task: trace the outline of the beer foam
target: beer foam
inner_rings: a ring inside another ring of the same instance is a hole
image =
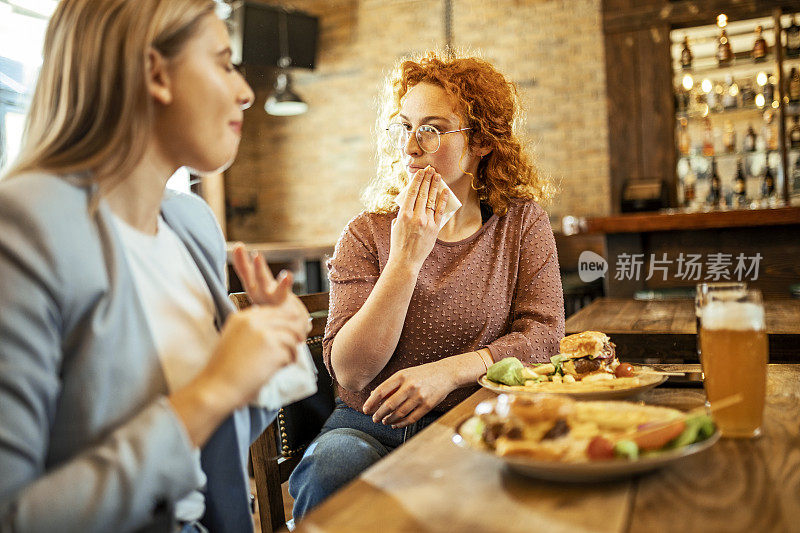
[[[764,311],[763,307],[753,303],[737,302],[712,302],[702,307],[701,323],[703,329],[712,330],[734,330],[743,331],[764,329]]]

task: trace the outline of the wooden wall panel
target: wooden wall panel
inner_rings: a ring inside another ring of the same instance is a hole
[[[641,170],[642,178],[655,178],[666,181],[670,192],[670,205],[677,205],[677,194],[675,170],[676,158],[674,143],[674,104],[672,86],[672,71],[670,53],[669,27],[665,24],[636,32],[637,37],[636,58],[638,62],[638,81],[640,113],[639,133],[641,138],[639,145],[641,150]]]
[[[616,34],[605,37],[609,139],[609,153],[611,209],[615,214],[619,212],[622,184],[628,179],[641,179],[641,138],[639,126],[641,124],[637,64],[636,57],[637,39],[635,34]]]

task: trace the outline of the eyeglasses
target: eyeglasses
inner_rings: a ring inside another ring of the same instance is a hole
[[[404,150],[412,132],[414,132],[416,141],[421,149],[427,153],[436,153],[440,147],[441,139],[442,135],[470,130],[473,128],[464,128],[443,132],[431,125],[421,125],[414,131],[408,125],[400,123],[391,123],[386,129],[387,134],[392,145],[399,150]]]

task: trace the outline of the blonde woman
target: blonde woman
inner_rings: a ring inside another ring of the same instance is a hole
[[[385,112],[378,124],[383,134],[377,177],[365,194],[367,209],[348,224],[338,242],[330,266],[330,313],[324,339],[324,358],[340,392],[336,409],[291,476],[289,489],[295,499],[294,515],[296,519],[476,389],[476,381],[493,362],[512,355],[528,362],[545,361],[556,352],[564,330],[563,298],[554,239],[546,212],[535,202],[550,196],[550,184],[538,176],[513,129],[519,110],[514,86],[488,62],[468,57],[445,59],[432,52],[424,58],[399,62],[389,78]],[[463,205],[445,224],[443,218],[449,195],[445,183]],[[398,193],[408,186],[408,192],[397,206]]]
[[[291,278],[271,279],[262,260],[252,264],[239,248],[235,262],[259,306],[235,315],[225,293],[225,243],[209,208],[197,197],[165,191],[166,181],[181,165],[208,172],[228,165],[237,152],[244,109],[252,102],[253,92],[232,65],[227,31],[212,0],[61,0],[46,33],[44,60],[30,111],[21,155],[0,187],[0,531],[195,531],[238,532],[252,530],[245,470],[248,445],[275,415],[247,405],[277,370],[295,358],[295,349],[308,332],[308,317],[299,301],[288,292]]]

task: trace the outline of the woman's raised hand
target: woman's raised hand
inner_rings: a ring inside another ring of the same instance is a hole
[[[298,345],[304,341],[311,327],[309,316],[304,305],[291,291],[292,273],[282,272],[276,281],[261,254],[251,260],[244,246],[240,243],[234,249],[233,258],[234,268],[254,306],[232,315],[226,323],[216,350],[206,370],[224,383],[237,388],[241,391],[236,401],[242,404],[250,400],[278,369],[295,360]]]
[[[273,305],[278,304],[291,294],[292,278],[291,273],[282,270],[276,281],[261,254],[257,254],[254,259],[250,258],[243,243],[239,243],[234,247],[233,256],[233,266],[240,280],[252,303],[256,305]]]
[[[418,271],[433,248],[439,231],[439,225],[443,216],[449,193],[442,185],[440,176],[431,166],[417,171],[412,180],[408,193],[400,206],[397,217],[392,223],[389,262],[395,261],[409,265]]]

